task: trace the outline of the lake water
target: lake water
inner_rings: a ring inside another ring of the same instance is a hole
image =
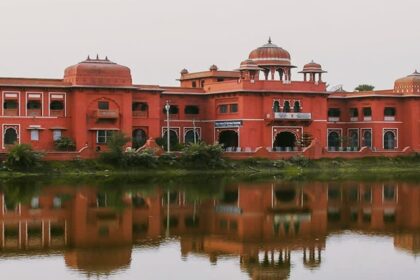
[[[102,182],[73,184],[56,182],[34,183],[33,179],[0,185],[0,279],[263,279],[420,279],[420,183],[396,181],[350,182],[297,182],[277,180],[246,182],[223,178],[203,178],[203,179],[151,182],[130,182],[126,184],[124,180],[106,180]]]

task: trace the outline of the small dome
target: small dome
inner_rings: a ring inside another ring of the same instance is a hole
[[[182,69],[180,73],[182,74],[180,75],[184,75],[189,73],[189,71],[188,70],[184,68],[185,69]]]
[[[299,73],[324,73],[327,71],[323,71],[321,65],[317,63],[312,60],[311,62],[304,65],[303,70]]]
[[[89,56],[86,60],[65,69],[64,77],[64,81],[74,85],[117,86],[132,86],[132,80],[130,68],[115,63],[111,61],[106,57],[105,59],[99,59],[99,57],[92,59]]]
[[[211,66],[210,66],[209,70],[212,71],[217,71],[218,69],[218,67],[214,64]]]
[[[420,93],[420,74],[416,69],[413,73],[403,78],[398,79],[396,80],[394,85],[394,89],[396,92],[407,93]]]
[[[249,59],[242,61],[240,65],[240,69],[238,70],[262,70],[258,66],[253,60]]]
[[[249,54],[249,58],[255,62],[259,65],[264,66],[269,66],[273,65],[277,66],[291,66],[291,58],[289,52],[278,46],[272,43],[270,37],[268,43],[254,50]]]

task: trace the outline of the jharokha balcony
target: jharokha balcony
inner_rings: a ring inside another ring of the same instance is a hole
[[[142,118],[147,118],[148,116],[148,111],[136,110],[135,109],[132,113],[134,118],[135,117]]]
[[[98,119],[118,119],[119,117],[119,110],[103,110],[99,109],[94,112],[94,116]]]
[[[3,111],[3,115],[6,116],[16,116],[20,115],[18,114],[18,110],[17,108],[15,109],[4,109]]]
[[[64,117],[64,110],[50,110],[50,116],[57,117]]]
[[[27,116],[42,116],[42,110],[40,109],[27,109]]]

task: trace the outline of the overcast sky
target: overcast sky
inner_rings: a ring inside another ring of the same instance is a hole
[[[113,61],[131,68],[134,82],[144,84],[175,85],[181,69],[186,67],[190,72],[207,70],[211,64],[216,64],[221,69],[231,70],[237,68],[253,49],[265,43],[270,35],[274,43],[288,50],[292,57],[292,63],[300,68],[312,59],[322,64],[328,73],[324,79],[331,85],[344,84],[345,89],[351,90],[360,83],[374,84],[377,89],[391,88],[395,79],[412,73],[416,68],[420,69],[420,26],[419,22],[420,0],[414,0],[287,0],[210,0],[206,1],[192,0],[0,0],[0,76],[13,77],[61,78],[66,67],[84,60],[87,56],[106,55]],[[293,80],[302,79],[295,69]]]

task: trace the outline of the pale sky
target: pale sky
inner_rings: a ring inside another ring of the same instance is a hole
[[[134,83],[146,84],[175,85],[181,69],[186,67],[190,72],[207,70],[214,63],[224,70],[235,70],[254,48],[261,46],[271,36],[274,43],[291,52],[292,63],[300,70],[304,64],[313,59],[324,67],[328,72],[324,79],[329,85],[343,84],[345,89],[351,90],[360,83],[374,84],[377,89],[392,88],[394,80],[412,73],[416,68],[420,70],[420,27],[419,22],[420,0],[287,0],[214,0],[208,1],[190,0],[0,0],[0,77],[61,78],[66,67],[84,60],[88,56],[107,56],[113,61],[131,68]],[[293,80],[302,80],[296,69],[293,73]]]

